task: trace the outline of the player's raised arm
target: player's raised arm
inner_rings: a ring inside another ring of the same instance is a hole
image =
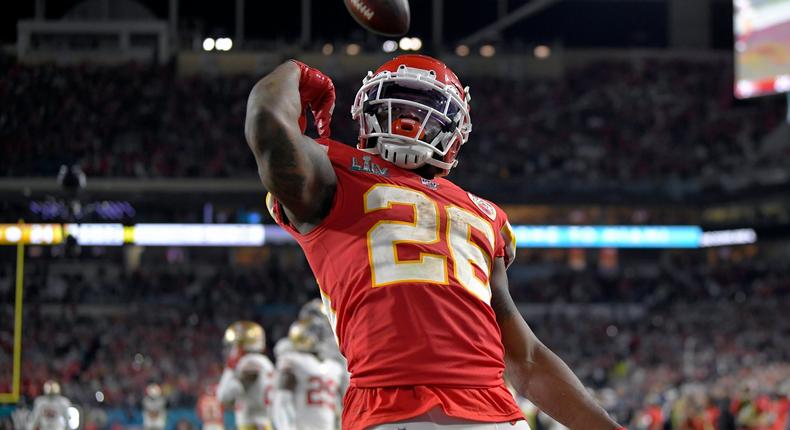
[[[304,111],[309,107],[315,119],[317,128],[321,137],[328,137],[330,132],[329,126],[335,99],[335,91],[331,80],[319,71],[296,61],[287,61],[258,82],[252,90],[248,100],[245,127],[245,137],[256,158],[261,182],[285,208],[291,222],[302,231],[304,224],[318,224],[328,212],[335,190],[336,178],[325,148],[303,134],[305,123]]]
[[[502,339],[505,349],[506,375],[518,393],[526,397],[534,403],[543,411],[571,430],[613,430],[621,428],[591,397],[583,385],[566,364],[538,339],[518,311],[509,293],[508,282],[504,260],[500,257],[495,260],[491,278],[492,303],[502,335]]]

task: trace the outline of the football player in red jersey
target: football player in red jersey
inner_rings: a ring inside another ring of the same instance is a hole
[[[330,77],[298,61],[287,61],[255,85],[248,100],[245,135],[257,161],[260,177],[268,192],[267,205],[276,222],[293,235],[303,249],[320,286],[326,310],[352,377],[343,407],[343,429],[436,428],[461,424],[467,429],[529,428],[502,379],[505,371],[516,390],[572,430],[614,430],[620,428],[590,396],[571,370],[538,340],[522,318],[509,295],[506,269],[515,255],[515,240],[504,212],[494,204],[464,191],[443,177],[456,165],[456,156],[471,132],[468,90],[445,64],[427,56],[403,55],[388,62],[365,78],[352,107],[352,115],[361,125],[357,149],[330,139],[330,123],[336,94]],[[311,110],[320,137],[316,141],[304,135],[306,109]]]

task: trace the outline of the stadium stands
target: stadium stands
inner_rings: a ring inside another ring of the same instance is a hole
[[[660,395],[663,401],[675,402],[676,393],[693,393],[704,387],[706,393],[735,398],[750,390],[751,396],[775,394],[788,382],[790,353],[786,339],[790,332],[784,313],[790,304],[790,265],[769,258],[733,256],[722,250],[716,260],[703,253],[665,254],[657,270],[640,269],[637,263],[609,272],[588,269],[575,271],[554,263],[521,258],[511,270],[511,289],[526,316],[542,340],[570,363],[587,385],[603,394],[615,390],[618,402],[607,407],[624,420],[636,416],[651,395]],[[127,271],[113,257],[87,258],[76,266],[73,261],[34,260],[29,268],[25,320],[25,360],[23,388],[26,398],[33,399],[46,378],[62,380],[66,393],[77,403],[96,407],[95,392],[102,390],[106,407],[133,407],[139,404],[147,383],[161,381],[171,406],[192,407],[202,386],[215,380],[221,370],[221,333],[227,323],[243,316],[264,322],[271,346],[286,330],[299,304],[314,296],[317,290],[303,258],[296,248],[285,247],[272,254],[256,269],[209,264],[198,252],[192,261],[174,258],[172,264],[146,265]],[[10,267],[3,267],[0,290],[12,283]]]
[[[496,78],[472,80],[474,131],[454,178],[478,191],[498,189],[492,183],[510,184],[509,189],[538,188],[607,186],[636,187],[644,191],[668,184],[682,191],[721,186],[722,176],[737,167],[741,176],[772,167],[787,168],[763,151],[761,139],[781,121],[783,109],[779,99],[734,103],[731,94],[730,64],[722,60],[701,61],[648,59],[637,62],[606,60],[571,69],[564,79],[529,80]],[[241,134],[247,92],[255,81],[253,76],[219,77],[179,77],[173,67],[133,65],[115,66],[29,66],[7,62],[2,65],[0,100],[4,105],[16,107],[0,115],[0,146],[9,167],[2,172],[7,176],[53,176],[62,162],[81,164],[89,177],[254,177],[256,171]],[[357,130],[348,113],[360,78],[337,80],[339,98],[334,121],[334,138],[353,144]],[[55,96],[59,104],[46,103]]]

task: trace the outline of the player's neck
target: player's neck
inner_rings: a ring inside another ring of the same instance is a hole
[[[430,180],[435,179],[438,173],[438,169],[434,166],[426,164],[416,169],[411,170],[418,175],[426,179]]]

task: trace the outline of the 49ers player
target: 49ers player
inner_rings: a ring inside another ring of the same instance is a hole
[[[305,323],[310,323],[318,332],[321,341],[318,348],[321,352],[322,357],[334,359],[340,363],[343,369],[347,368],[345,359],[340,353],[329,324],[322,300],[318,297],[305,303],[301,308],[298,315],[298,321]],[[274,357],[278,360],[284,354],[293,350],[293,346],[289,337],[285,336],[277,341],[273,349]]]
[[[469,90],[444,63],[426,56],[406,55],[393,59],[366,76],[352,106],[352,116],[360,123],[357,149],[329,139],[335,91],[330,77],[298,61],[286,62],[256,84],[248,99],[245,136],[258,164],[260,178],[269,192],[267,204],[276,222],[294,236],[303,249],[317,279],[332,324],[351,373],[350,386],[344,398],[343,429],[429,429],[462,424],[465,429],[529,428],[502,378],[506,370],[516,390],[573,430],[613,430],[620,427],[598,406],[568,367],[538,340],[522,318],[509,295],[506,269],[515,255],[513,234],[504,212],[491,203],[466,192],[443,177],[457,164],[456,156],[472,130]],[[304,135],[305,109],[311,109],[320,138],[315,140]]]
[[[166,426],[167,418],[166,400],[163,395],[161,387],[157,384],[153,383],[146,387],[145,395],[142,402],[143,406],[143,430],[164,430]]]
[[[35,398],[33,409],[27,425],[27,430],[65,430],[69,428],[68,417],[68,410],[71,406],[71,402],[61,394],[60,384],[55,381],[49,380],[44,383],[43,390],[43,395]]]
[[[224,335],[224,343],[226,354],[226,365],[217,387],[217,397],[222,404],[235,408],[236,428],[240,430],[271,430],[271,424],[269,416],[270,398],[274,380],[274,367],[270,360],[263,353],[265,349],[265,334],[263,328],[257,323],[250,321],[237,321],[227,328]]]
[[[322,321],[317,318],[296,320],[290,328],[288,337],[293,348],[277,357],[277,389],[273,398],[273,424],[277,430],[332,430],[337,428],[336,422],[340,396],[345,377],[345,368],[332,357],[325,357],[323,344],[327,335]]]

